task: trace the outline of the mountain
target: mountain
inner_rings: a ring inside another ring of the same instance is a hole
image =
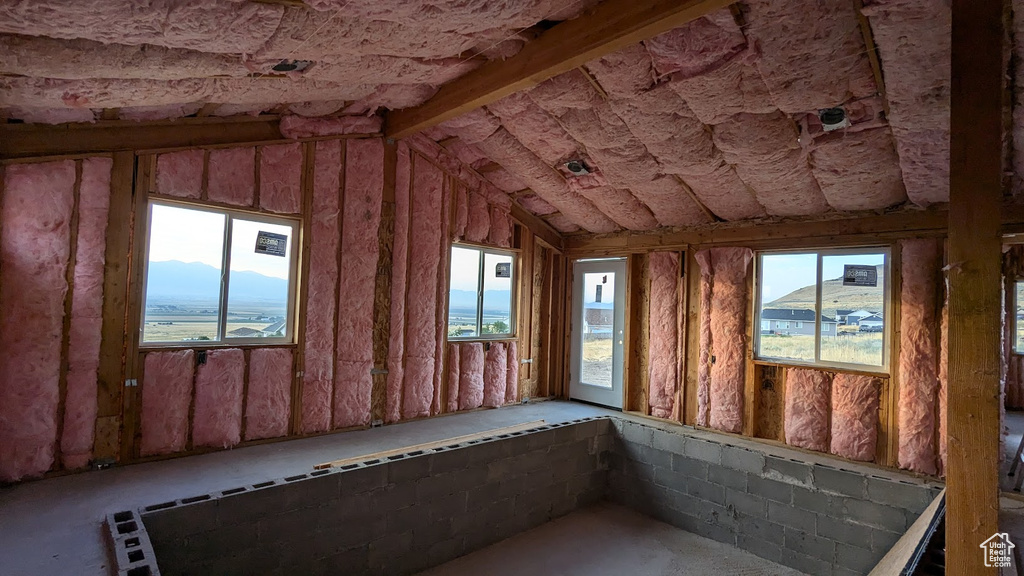
[[[841,277],[823,281],[822,286],[822,307],[825,315],[833,316],[837,309],[880,311],[884,310],[883,295],[884,265],[877,265],[877,287],[863,287],[843,286]],[[796,290],[769,303],[763,304],[764,308],[791,309],[814,309],[816,297],[816,288],[813,284]]]
[[[198,298],[218,300],[220,290],[220,272],[217,268],[198,262],[164,261],[149,263],[147,282],[147,293],[149,297],[185,299]],[[231,275],[229,287],[231,298],[247,300],[286,301],[288,292],[287,280],[266,276],[252,271],[236,271]]]
[[[477,294],[475,291],[459,290],[450,290],[449,295],[449,308],[454,310],[461,309],[475,309],[477,301]],[[484,299],[487,306],[486,310],[494,310],[507,311],[509,308],[508,304],[510,301],[510,291],[506,290],[487,290],[484,295]]]

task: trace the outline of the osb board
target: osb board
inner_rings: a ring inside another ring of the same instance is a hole
[[[649,362],[650,276],[648,266],[649,258],[645,253],[629,257],[629,281],[627,285],[627,320],[629,332],[629,347],[627,361],[627,410],[649,415]]]

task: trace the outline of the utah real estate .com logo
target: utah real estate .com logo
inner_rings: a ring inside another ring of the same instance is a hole
[[[983,549],[984,557],[984,565],[987,567],[995,567],[1000,568],[1007,567],[1011,567],[1011,552],[1016,546],[1011,542],[1007,533],[996,533],[979,545]]]

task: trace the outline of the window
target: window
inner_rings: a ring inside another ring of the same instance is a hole
[[[755,355],[760,359],[826,366],[886,370],[888,362],[888,249],[882,248],[842,249],[801,252],[764,252],[758,256],[757,304],[756,309],[759,322],[777,320],[779,328],[787,327],[791,320],[799,329],[806,321],[808,328],[815,327],[816,333],[789,333],[761,330],[755,337]]]
[[[1014,352],[1018,354],[1024,354],[1024,280],[1018,280],[1015,282],[1014,297],[1014,324]]]
[[[449,339],[472,338],[507,337],[514,335],[514,317],[513,296],[515,257],[513,253],[497,250],[459,245],[453,245],[451,249],[448,332]]]
[[[202,342],[239,344],[248,342],[287,343],[293,342],[294,296],[296,287],[298,220],[176,202],[152,201],[150,205],[142,330],[142,345]]]

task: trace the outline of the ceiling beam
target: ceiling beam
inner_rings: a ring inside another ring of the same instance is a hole
[[[527,43],[519,53],[506,60],[489,61],[458,79],[443,85],[436,95],[422,105],[389,113],[386,122],[386,135],[392,138],[403,138],[561,74],[579,67],[592,60],[688,23],[713,11],[730,5],[734,0],[606,0],[578,17],[561,23],[544,32],[535,40]]]

